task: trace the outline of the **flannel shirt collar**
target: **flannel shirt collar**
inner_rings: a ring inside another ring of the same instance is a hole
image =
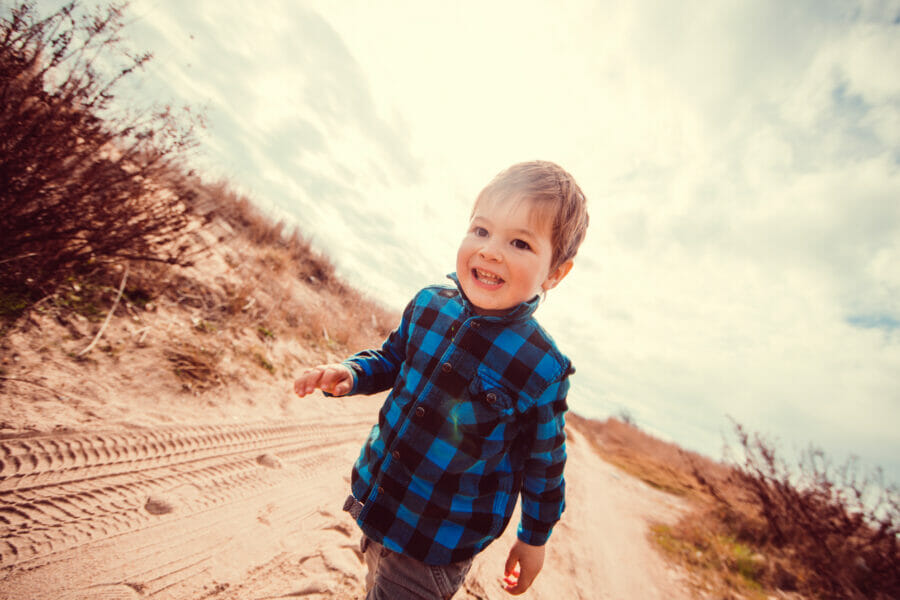
[[[538,307],[540,303],[540,296],[536,296],[530,300],[510,308],[507,312],[501,315],[491,316],[481,316],[481,318],[489,321],[507,323],[527,320],[531,317]],[[468,314],[477,315],[474,306],[466,296],[460,284],[456,273],[454,271],[446,276],[453,281],[459,292],[465,309]]]

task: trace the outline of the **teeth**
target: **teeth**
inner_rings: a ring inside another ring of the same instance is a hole
[[[475,269],[476,277],[480,280],[486,283],[492,284],[496,284],[502,282],[502,278],[487,272],[477,269]]]

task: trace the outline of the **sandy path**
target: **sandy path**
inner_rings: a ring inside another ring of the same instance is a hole
[[[690,597],[677,571],[669,568],[647,539],[649,521],[674,521],[683,506],[678,499],[653,489],[600,459],[580,433],[569,428],[567,470],[567,507],[548,544],[544,568],[529,592],[520,597],[539,599],[630,600],[681,599]],[[479,556],[467,581],[465,598],[506,599],[512,598],[500,589],[496,581],[502,571],[508,550],[514,539],[518,515],[514,517],[504,536]]]
[[[358,529],[339,508],[348,487],[349,467],[373,421],[381,399],[357,399],[308,403],[309,414],[301,420],[254,424],[178,426],[0,439],[0,598],[7,600],[50,598],[81,600],[207,598],[213,600],[280,598],[361,598],[364,568],[357,550]],[[688,597],[675,571],[667,568],[646,539],[648,519],[669,520],[679,513],[678,501],[622,474],[599,458],[577,431],[571,433],[568,471],[568,508],[549,545],[545,569],[526,598],[643,599]],[[513,527],[477,559],[460,598],[508,598],[496,582],[515,531]]]

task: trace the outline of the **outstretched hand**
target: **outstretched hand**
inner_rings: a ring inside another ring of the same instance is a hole
[[[353,376],[349,368],[339,363],[320,365],[304,371],[294,382],[294,391],[300,397],[304,397],[317,388],[336,396],[341,396],[350,392],[353,385]]]
[[[519,595],[523,593],[529,588],[540,571],[544,561],[545,546],[532,546],[517,539],[509,551],[504,570],[504,576],[501,580],[501,585],[505,591],[513,595]]]

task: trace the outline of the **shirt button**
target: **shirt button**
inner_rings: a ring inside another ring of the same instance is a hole
[[[424,417],[425,413],[425,409],[420,406],[415,408],[415,415],[420,418]]]
[[[448,373],[452,370],[452,366],[450,362],[446,362],[441,365],[441,369],[443,373]]]
[[[495,403],[497,399],[496,394],[492,392],[491,392],[486,395],[486,401],[491,405]]]
[[[384,488],[381,486],[379,486],[378,491],[379,495],[383,495],[385,492]]]
[[[398,450],[394,450],[391,454],[392,456],[395,460],[399,460],[400,456],[400,452]]]

